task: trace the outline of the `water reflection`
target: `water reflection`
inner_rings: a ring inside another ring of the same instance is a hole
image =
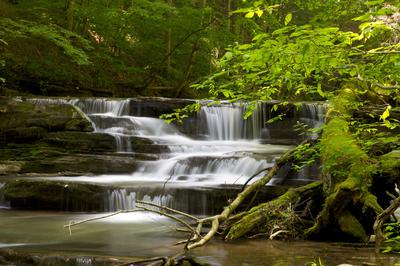
[[[185,235],[175,231],[178,224],[156,214],[140,213],[123,214],[77,226],[72,229],[72,235],[62,226],[72,220],[76,221],[98,217],[103,214],[86,214],[0,210],[0,248],[7,248],[47,254],[94,255],[137,257],[150,257],[164,255],[172,255],[182,251],[182,246],[173,246],[178,241],[184,239]],[[259,240],[246,240],[227,243],[217,240],[191,252],[196,256],[212,265],[244,265],[292,266],[305,265],[320,257],[325,266],[336,265],[343,263],[354,265],[394,265],[400,262],[400,256],[380,254],[376,255],[373,248],[362,245],[356,245],[302,241],[294,241],[286,242]]]

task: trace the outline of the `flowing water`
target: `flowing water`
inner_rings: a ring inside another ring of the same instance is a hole
[[[115,152],[121,156],[131,156],[150,152],[141,150],[135,145],[143,138],[157,148],[157,152],[152,152],[151,160],[139,160],[137,169],[132,173],[121,175],[101,175],[45,177],[41,179],[63,180],[71,182],[99,184],[108,188],[102,212],[134,209],[136,200],[149,201],[201,216],[219,212],[229,199],[249,178],[257,173],[252,182],[261,177],[279,156],[303,139],[293,130],[293,126],[302,123],[312,128],[322,125],[326,104],[320,103],[304,103],[298,108],[290,111],[288,117],[276,125],[269,125],[265,123],[275,115],[271,103],[258,103],[254,115],[246,120],[242,119],[247,105],[226,103],[203,106],[198,115],[187,120],[184,125],[167,124],[156,116],[149,116],[145,106],[138,107],[133,100],[84,99],[80,100],[44,99],[31,99],[35,104],[73,104],[91,121],[95,132],[109,134],[115,139]],[[175,232],[176,223],[155,214],[143,213],[122,214],[73,228],[72,235],[62,226],[72,220],[81,220],[95,217],[102,214],[35,212],[10,210],[0,194],[0,247],[12,247],[29,251],[83,254],[94,254],[112,256],[134,256],[141,257],[174,254],[182,249],[171,245],[182,237]],[[322,257],[336,263],[339,259],[329,259],[331,253],[342,252],[342,246],[333,247],[328,244],[305,242],[282,245],[272,242],[249,241],[226,245],[216,242],[198,250],[194,253],[214,265],[302,265],[316,257]],[[299,173],[290,175],[298,184],[314,181],[316,169],[306,169]],[[391,257],[366,256],[371,250],[360,249],[361,259],[367,263],[379,261],[386,263]],[[287,182],[288,171],[279,174],[270,182],[270,186]],[[350,251],[345,257],[349,260],[355,260]],[[313,133],[308,137],[315,138],[317,133]],[[325,265],[336,265],[329,262]]]
[[[109,201],[105,203],[107,211],[133,207],[133,201],[138,198],[136,194],[141,194],[141,199],[145,198],[157,202],[163,197],[169,198],[164,203],[170,206],[178,206],[173,202],[180,201],[180,207],[186,210],[191,208],[182,204],[181,198],[175,199],[173,194],[166,193],[154,194],[154,187],[181,188],[185,187],[196,188],[213,188],[224,185],[238,186],[244,184],[248,178],[257,173],[252,182],[266,173],[266,169],[272,166],[276,159],[292,146],[288,145],[267,144],[271,137],[268,133],[266,138],[264,132],[269,131],[266,123],[271,117],[271,103],[259,103],[253,116],[246,120],[243,119],[246,106],[242,104],[223,103],[215,106],[205,105],[194,119],[187,121],[195,130],[190,137],[173,124],[168,124],[156,117],[139,116],[143,111],[133,107],[133,103],[129,100],[86,99],[84,100],[60,100],[60,104],[71,104],[83,111],[94,127],[95,132],[104,133],[114,136],[116,152],[127,156],[142,152],[134,147],[134,140],[143,138],[151,141],[152,145],[162,148],[162,152],[157,154],[157,160],[144,160],[139,163],[140,167],[132,173],[124,175],[109,175],[70,177],[54,177],[50,179],[59,179],[74,182],[83,182],[122,187],[121,191],[110,191]],[[312,127],[322,124],[324,111],[327,105],[318,103],[310,103],[299,109],[292,119],[304,121]],[[39,104],[58,103],[55,99],[34,99],[35,103]],[[306,182],[312,181],[312,178],[299,174],[296,179]],[[153,193],[148,195],[142,193],[146,188]],[[198,202],[198,204],[209,204],[208,200]],[[204,205],[196,209],[206,209]],[[129,194],[125,191],[129,187]],[[199,213],[205,215],[209,213]]]

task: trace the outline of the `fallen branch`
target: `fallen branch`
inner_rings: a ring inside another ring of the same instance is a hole
[[[294,150],[289,150],[291,151],[286,152],[282,157],[278,159],[274,165],[265,176],[256,181],[241,192],[237,196],[229,205],[225,207],[221,214],[199,220],[196,232],[200,233],[204,223],[211,223],[211,227],[206,235],[186,247],[190,250],[203,245],[207,243],[216,234],[221,222],[224,222],[238,207],[252,192],[259,189],[269,182],[279,169],[283,165],[292,157]]]
[[[72,233],[71,228],[73,226],[77,226],[77,225],[89,222],[103,219],[117,215],[123,213],[127,213],[136,212],[140,210],[119,210],[119,211],[109,214],[93,218],[91,218],[79,221],[78,222],[70,221],[69,224],[65,225],[64,224],[64,228],[69,228],[69,232],[71,236]]]
[[[185,250],[190,250],[203,245],[209,241],[217,232],[221,223],[228,219],[229,217],[250,194],[260,189],[271,180],[273,176],[275,176],[280,167],[290,160],[292,157],[294,150],[291,150],[286,152],[283,156],[276,161],[274,165],[265,176],[259,179],[250,185],[244,188],[230,204],[224,208],[220,214],[213,216],[201,219],[180,211],[164,206],[159,205],[151,202],[141,201],[136,201],[137,203],[159,208],[161,210],[156,210],[143,206],[137,205],[135,210],[122,210],[109,214],[76,222],[71,221],[63,228],[69,228],[71,234],[71,227],[88,222],[102,219],[117,215],[121,213],[128,213],[142,211],[146,211],[155,213],[169,218],[183,225],[191,234],[189,238],[185,241],[180,242],[180,244],[185,244]],[[197,225],[195,229],[187,222],[173,215],[180,215],[195,221]],[[204,237],[201,234],[202,228],[204,223],[211,223],[211,227]],[[266,170],[265,168],[249,178],[246,184],[255,176]],[[165,260],[165,257],[157,257],[155,261]],[[174,214],[166,213],[170,212]]]
[[[181,215],[194,220],[197,221],[199,221],[199,218],[196,217],[180,211],[164,206],[160,205],[150,202],[143,201],[137,200],[136,201],[136,202],[142,204],[152,206],[168,211],[172,212],[176,214]]]
[[[197,237],[201,238],[201,235],[195,230],[193,228],[190,224],[183,220],[170,214],[161,211],[150,209],[146,207],[142,206],[137,206],[138,209],[132,210],[120,210],[116,212],[109,214],[83,220],[77,222],[71,221],[66,225],[64,225],[64,228],[68,228],[71,236],[72,232],[71,227],[86,223],[111,217],[123,213],[128,213],[139,212],[145,211],[155,213],[166,217],[178,222],[179,223],[186,227],[191,233],[196,235]],[[180,213],[181,212],[168,208],[171,211],[175,211]],[[155,204],[157,207],[162,208],[162,206],[159,206]]]
[[[199,237],[201,237],[201,235],[196,232],[192,227],[190,224],[185,221],[170,214],[163,212],[155,210],[153,210],[143,206],[136,206],[136,207],[145,211],[152,212],[156,213],[169,218],[178,222],[179,223],[180,223],[183,225],[193,233],[197,235]]]
[[[400,197],[396,197],[398,198],[394,199],[390,206],[383,211],[383,212],[378,215],[374,223],[373,227],[375,235],[375,247],[378,252],[379,250],[381,245],[384,240],[386,240],[382,228],[384,224],[390,217],[400,206]]]

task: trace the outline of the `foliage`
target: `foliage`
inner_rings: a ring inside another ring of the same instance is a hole
[[[311,266],[322,266],[324,265],[320,257],[319,256],[317,261],[317,259],[314,259],[314,261],[309,263],[309,264],[306,265]]]
[[[383,252],[386,253],[400,253],[400,224],[399,222],[395,222],[393,223],[388,223],[384,225],[384,235],[387,240],[384,241]]]
[[[179,95],[182,90],[188,94],[186,88],[190,82],[210,72],[214,67],[214,59],[221,56],[221,49],[235,38],[227,24],[234,28],[234,20],[229,20],[223,4],[204,1],[200,2],[187,0],[172,2],[161,0],[101,1],[66,1],[22,0],[11,3],[5,0],[0,0],[2,7],[7,7],[2,10],[1,38],[12,44],[7,49],[3,49],[7,63],[10,67],[7,73],[9,86],[16,80],[34,76],[44,84],[63,83],[74,83],[73,87],[90,87],[93,91],[101,87],[110,95],[117,93],[120,88],[128,88],[122,92],[133,95],[136,93],[144,95],[158,94],[158,91],[148,90],[148,87],[161,87],[169,88],[160,92],[168,96]],[[54,46],[58,47],[72,60],[74,64],[66,63],[62,55],[55,50]],[[16,69],[22,69],[21,78],[16,75]],[[28,63],[25,58],[32,54],[31,50],[35,50]],[[29,43],[23,43],[27,38],[32,39]],[[75,63],[81,66],[77,69]]]
[[[265,100],[281,97],[292,99],[311,95],[314,98],[325,98],[348,82],[358,84],[360,88],[368,88],[373,91],[379,91],[388,86],[396,86],[399,79],[400,67],[397,63],[400,58],[398,44],[380,44],[372,46],[367,41],[378,35],[383,35],[392,31],[389,25],[379,22],[367,22],[360,25],[360,32],[343,31],[336,27],[321,28],[309,24],[301,26],[286,26],[271,33],[265,33],[255,36],[251,44],[239,44],[230,48],[220,62],[219,71],[211,76],[202,83],[194,86],[196,88],[210,90],[210,95],[217,98],[222,96],[229,99],[246,100],[256,99]],[[395,96],[398,89],[384,91]]]
[[[41,38],[46,40],[63,49],[64,53],[72,59],[76,64],[82,65],[89,64],[89,59],[84,50],[89,50],[92,48],[89,42],[80,36],[55,25],[41,25],[36,23],[20,20],[14,20],[7,18],[0,18],[0,26],[1,24],[0,36],[5,39],[18,38]]]
[[[295,148],[294,155],[295,162],[293,166],[296,171],[300,170],[304,167],[309,166],[317,162],[320,157],[320,143],[313,144],[309,143],[305,143],[299,145]]]

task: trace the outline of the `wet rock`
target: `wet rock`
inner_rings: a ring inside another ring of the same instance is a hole
[[[97,257],[85,256],[86,257],[79,256],[55,255],[31,254],[13,250],[9,249],[0,249],[0,265],[7,265],[30,266],[63,266],[86,265],[98,266],[115,265],[121,265],[127,263],[118,259]]]
[[[43,142],[51,146],[66,149],[69,153],[73,152],[86,153],[86,152],[93,153],[110,152],[114,151],[115,141],[113,137],[107,134],[101,133],[88,133],[82,132],[64,131],[59,132],[53,132],[48,134],[43,140]]]
[[[19,128],[4,129],[2,133],[2,135],[5,140],[19,143],[24,142],[33,141],[41,139],[47,134],[47,130],[43,128],[39,127],[17,127]]]
[[[54,181],[11,180],[6,183],[3,189],[4,199],[10,202],[10,206],[14,208],[26,209],[45,210],[82,211],[98,211],[104,209],[104,203],[105,189],[100,186],[88,184],[83,184]]]
[[[11,161],[0,161],[0,175],[4,175],[9,174],[16,173],[20,172],[22,167],[22,163],[21,162]]]
[[[42,159],[34,161],[25,161],[20,172],[23,173],[54,173],[58,175],[68,172],[72,172],[76,174],[97,174],[108,173],[112,174],[119,173],[131,173],[137,168],[137,164],[134,158],[129,157],[106,155],[91,155],[87,154],[85,155],[68,155],[62,156],[52,159]]]
[[[194,100],[184,99],[179,99],[156,97],[146,98],[148,97],[143,97],[130,100],[130,107],[129,105],[131,115],[139,116],[158,117],[163,114],[174,112],[174,109],[182,108],[186,106],[195,102]]]
[[[35,136],[43,136],[47,132],[68,130],[71,131],[80,131],[89,132],[93,131],[92,125],[77,109],[70,105],[66,104],[52,104],[40,105],[25,101],[18,98],[14,98],[0,97],[0,105],[2,106],[0,112],[0,138],[8,142],[13,141],[18,141],[21,137],[26,136],[30,137]],[[13,135],[11,130],[15,130]]]
[[[38,257],[29,255],[24,253],[18,253],[12,250],[8,249],[0,249],[0,265],[18,265],[22,266],[37,265],[39,264],[39,260]]]

